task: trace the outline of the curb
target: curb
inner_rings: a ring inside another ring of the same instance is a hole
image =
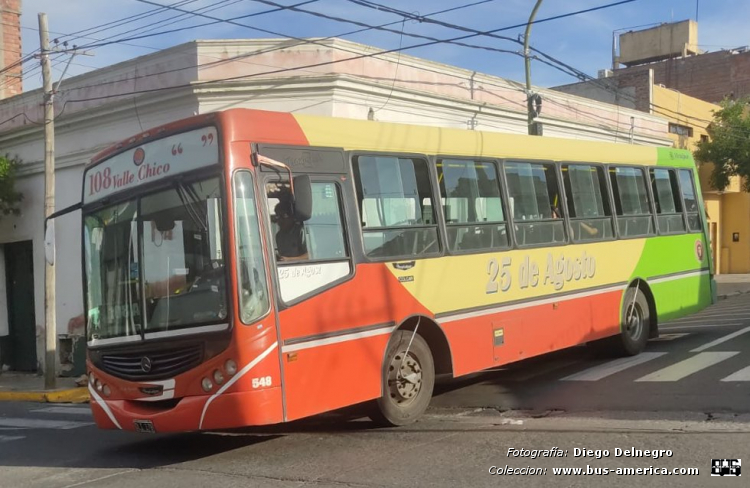
[[[84,387],[47,392],[43,391],[0,391],[0,401],[28,402],[49,403],[87,403],[89,399],[88,389]]]
[[[743,291],[734,291],[734,292],[717,295],[717,300],[722,300],[737,296],[743,295],[750,294],[750,290],[747,290]]]

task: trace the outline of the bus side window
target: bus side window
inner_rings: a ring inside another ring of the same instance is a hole
[[[618,228],[621,237],[637,237],[653,235],[655,232],[654,227],[653,216],[651,212],[649,198],[643,169],[635,167],[610,167],[609,172],[615,202]]]
[[[566,192],[568,213],[570,218],[570,228],[573,240],[577,242],[610,239],[614,237],[614,232],[609,198],[603,168],[599,166],[579,164],[568,164],[561,167]]]
[[[292,211],[291,194],[288,183],[284,180],[267,184],[267,200],[272,217],[274,244],[277,262],[306,262],[349,258],[345,243],[340,192],[336,183],[313,181],[311,185],[313,208],[311,218],[303,222],[295,218]]]
[[[451,251],[468,251],[486,249],[507,248],[509,244],[501,197],[499,181],[495,163],[453,159],[437,160],[438,179],[441,193],[441,200],[446,218],[448,246]]]
[[[519,246],[524,246],[554,243],[561,244],[566,241],[562,210],[563,206],[554,165],[546,163],[533,163],[509,161],[504,163],[504,167],[508,188],[512,211],[516,241]]]
[[[354,157],[353,170],[361,220],[364,251],[367,256],[373,258],[414,257],[439,252],[438,232],[434,211],[435,206],[431,188],[427,163],[424,159],[383,155],[363,155]]]
[[[693,178],[692,171],[687,169],[680,169],[679,172],[680,184],[682,191],[682,196],[687,216],[688,226],[690,232],[700,232],[702,228],[701,218]]]
[[[679,195],[679,186],[677,181],[677,177],[674,170],[662,168],[652,168],[650,171],[651,183],[656,205],[657,219],[660,232],[667,234],[684,233],[686,229],[685,221],[683,216],[682,201]]]

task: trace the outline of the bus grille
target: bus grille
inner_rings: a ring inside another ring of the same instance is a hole
[[[100,364],[103,370],[111,375],[125,379],[136,380],[152,380],[173,377],[200,364],[203,358],[203,347],[198,344],[167,351],[108,354],[102,355]]]

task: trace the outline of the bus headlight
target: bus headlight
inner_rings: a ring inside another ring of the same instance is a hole
[[[208,378],[203,378],[201,384],[202,387],[205,392],[210,392],[212,389],[213,385],[210,379]]]
[[[102,390],[104,395],[104,396],[109,397],[111,394],[111,390],[109,386],[105,385],[104,385]]]
[[[234,375],[237,371],[237,364],[231,359],[230,359],[225,362],[224,368],[225,372],[230,376]]]
[[[215,382],[217,385],[221,385],[224,381],[224,377],[220,370],[216,369],[213,374],[213,378]]]
[[[97,391],[102,392],[103,388],[103,385],[99,379],[96,379],[95,382],[95,387]]]

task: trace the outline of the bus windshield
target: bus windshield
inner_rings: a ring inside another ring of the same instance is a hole
[[[85,215],[84,239],[88,304],[87,333],[90,346],[107,339],[134,340],[166,336],[172,331],[194,327],[221,324],[226,326],[227,304],[220,183],[217,177],[189,183],[175,182],[170,189],[132,199]]]

